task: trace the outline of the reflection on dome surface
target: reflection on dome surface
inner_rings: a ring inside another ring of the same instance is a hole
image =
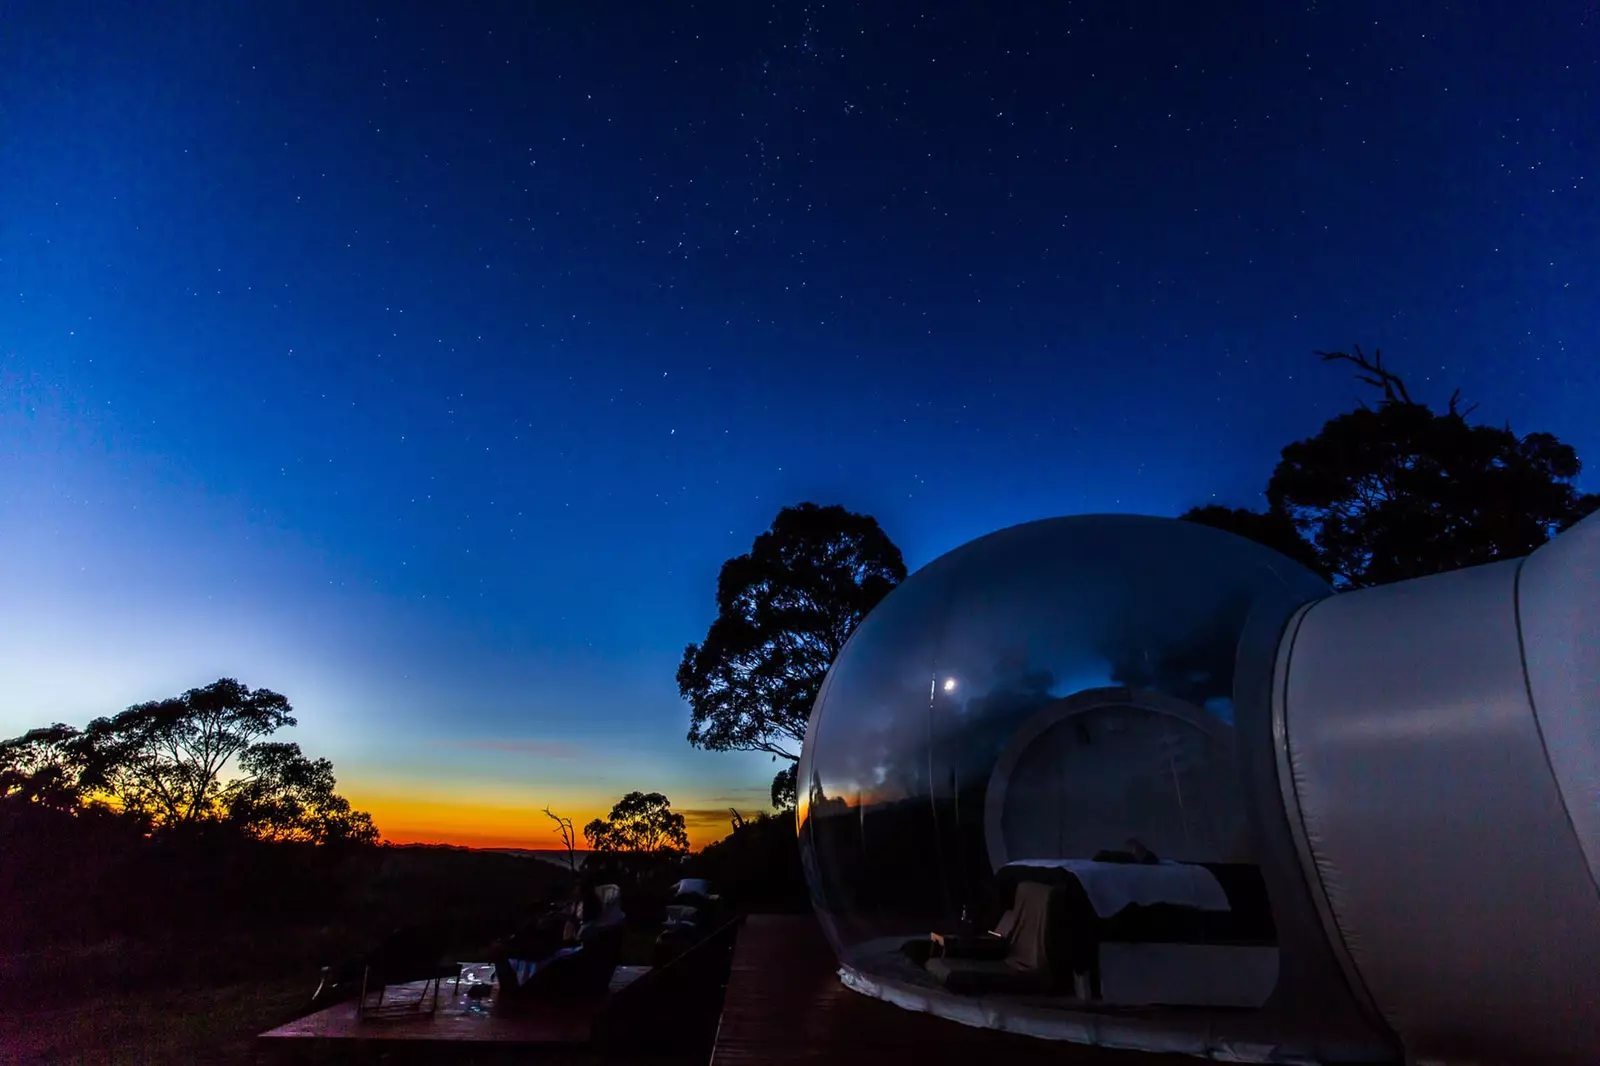
[[[1091,1009],[1162,1006],[1259,1012],[1279,982],[1277,936],[1240,775],[1235,722],[1235,662],[1252,611],[1287,611],[1330,592],[1320,579],[1269,549],[1205,526],[1138,516],[1087,516],[1040,521],[1000,531],[944,555],[910,577],[865,619],[832,667],[814,709],[798,774],[801,845],[816,911],[858,988],[889,984],[934,995],[1031,995]],[[956,932],[982,943],[981,959],[954,948]],[[1006,944],[974,935],[992,928],[1007,933]]]

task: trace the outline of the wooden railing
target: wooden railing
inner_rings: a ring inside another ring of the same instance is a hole
[[[593,1024],[592,1038],[596,1044],[614,1047],[647,1047],[656,1051],[693,1048],[702,1045],[710,1049],[742,917],[733,917],[705,935],[667,963],[653,968],[610,998]]]

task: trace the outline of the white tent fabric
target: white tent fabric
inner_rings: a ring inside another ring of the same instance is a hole
[[[1331,597],[1307,606],[1284,640],[1285,685],[1275,711],[1288,773],[1282,787],[1308,876],[1324,895],[1327,936],[1345,948],[1351,982],[1363,985],[1412,1055],[1446,1060],[1476,1056],[1505,1061],[1588,1060],[1600,1043],[1600,898],[1575,822],[1594,818],[1593,748],[1582,743],[1600,723],[1594,603],[1574,604],[1571,589],[1593,588],[1600,561],[1600,527],[1593,520],[1534,556]],[[1546,693],[1549,723],[1568,741],[1563,751],[1551,746],[1529,692]],[[1531,565],[1532,595],[1520,601],[1540,613],[1519,617],[1519,580]],[[1530,633],[1540,656],[1530,671],[1523,652]],[[1565,790],[1552,766],[1568,767]],[[1585,692],[1580,657],[1590,664]]]
[[[1527,558],[1518,576],[1518,617],[1530,695],[1551,766],[1594,883],[1600,887],[1600,709],[1595,706],[1600,687],[1600,521],[1592,517]]]

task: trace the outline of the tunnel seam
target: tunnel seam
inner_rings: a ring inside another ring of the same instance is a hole
[[[1271,713],[1281,798],[1292,808],[1290,827],[1300,865],[1335,958],[1358,1003],[1392,1032],[1394,1027],[1372,993],[1351,953],[1342,924],[1333,907],[1312,846],[1293,766],[1288,718],[1288,685],[1299,634],[1309,613],[1327,599],[1308,603],[1293,620],[1287,638],[1282,684],[1274,677]]]
[[[1513,586],[1513,609],[1520,665],[1522,669],[1524,688],[1540,749],[1565,821],[1591,886],[1600,898],[1600,882],[1595,881],[1595,866],[1573,819],[1561,779],[1554,767],[1531,684],[1531,674],[1527,660],[1521,606],[1521,580],[1527,557],[1518,560]]]

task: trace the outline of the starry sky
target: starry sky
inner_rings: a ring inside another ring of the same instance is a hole
[[[1485,419],[1554,432],[1600,463],[1600,388],[1600,14],[1588,0],[1531,4],[778,2],[85,4],[71,0],[0,1],[0,734],[90,717],[228,675],[288,694],[302,719],[291,739],[334,761],[342,788],[392,839],[546,847],[545,804],[585,820],[634,787],[666,792],[702,844],[726,830],[726,807],[760,807],[774,768],[762,757],[692,751],[672,676],[683,647],[710,623],[716,572],[792,501],[838,502],[876,515],[914,567],[982,532],[1044,515],[1104,511],[1173,514],[1201,502],[1255,505],[1280,447],[1355,401],[1361,386],[1308,354],[1317,347],[1380,346],[1419,396],[1440,403],[1457,385]]]

